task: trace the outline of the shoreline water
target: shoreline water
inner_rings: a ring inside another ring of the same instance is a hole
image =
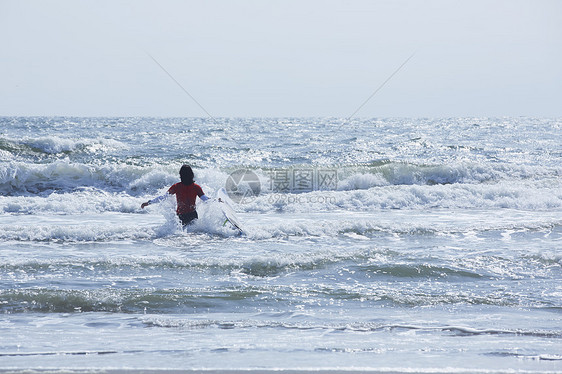
[[[1,117],[0,142],[0,372],[221,373],[371,372],[376,373],[550,373],[562,371],[561,343],[562,221],[562,120],[520,119],[357,120],[347,132],[334,133],[332,119],[225,119],[221,126],[201,119],[58,119]],[[238,169],[256,176],[260,192],[233,204],[247,234],[243,237],[225,223],[221,211],[214,203],[198,203],[199,220],[184,231],[177,221],[173,198],[141,211],[140,203],[160,194],[177,181],[181,163],[193,164],[197,181],[212,198]]]

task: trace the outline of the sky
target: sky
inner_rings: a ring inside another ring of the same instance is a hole
[[[193,117],[267,117],[356,117],[470,117],[523,116],[562,117],[562,0],[476,0],[466,1],[444,0],[250,0],[153,1],[0,0],[0,116],[124,116]]]

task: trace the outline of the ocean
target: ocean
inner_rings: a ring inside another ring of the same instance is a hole
[[[562,373],[562,118],[383,118],[347,120],[336,118],[124,118],[0,117],[0,372],[186,370],[223,371],[364,371],[386,373]],[[198,203],[199,220],[183,230],[175,214],[174,197],[140,210],[141,203],[160,195],[179,180],[180,165],[192,165],[196,181],[211,200]],[[225,188],[244,231],[243,236],[225,220],[216,193]]]

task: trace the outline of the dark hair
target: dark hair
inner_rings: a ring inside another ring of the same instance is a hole
[[[194,183],[194,174],[192,168],[188,165],[183,165],[180,169],[180,178],[182,183],[186,185],[190,185],[190,184]]]

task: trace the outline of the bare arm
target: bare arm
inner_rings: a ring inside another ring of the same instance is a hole
[[[151,204],[158,203],[164,200],[168,195],[168,193],[165,194],[160,196],[159,196],[142,204],[141,207],[143,209],[147,206]]]

